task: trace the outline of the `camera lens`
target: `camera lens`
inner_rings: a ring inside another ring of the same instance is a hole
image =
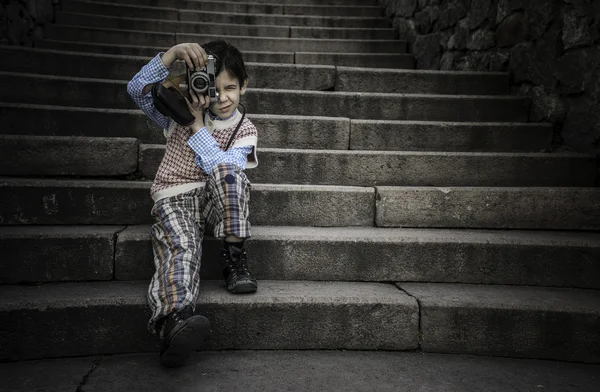
[[[207,74],[198,73],[194,74],[191,78],[191,86],[194,91],[198,93],[200,93],[204,92],[208,89],[209,85],[209,80]]]

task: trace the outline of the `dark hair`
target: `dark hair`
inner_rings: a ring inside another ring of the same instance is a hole
[[[231,77],[236,78],[239,82],[241,88],[248,78],[242,54],[236,47],[223,40],[218,40],[216,41],[212,41],[201,45],[208,54],[212,54],[216,60],[216,75],[220,74],[221,70],[225,69]]]

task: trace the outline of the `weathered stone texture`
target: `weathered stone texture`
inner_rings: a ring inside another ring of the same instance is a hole
[[[555,130],[554,149],[565,148],[583,152],[600,151],[600,105],[600,1],[580,0],[416,0],[378,0],[389,10],[388,15],[397,15],[393,25],[400,32],[400,38],[409,40],[418,68],[427,69],[510,72],[511,92],[530,97],[531,101],[530,120],[550,122]]]
[[[43,26],[54,19],[54,9],[53,0],[10,0],[4,1],[0,5],[0,44],[6,44],[28,46],[33,46],[34,39],[43,38]]]
[[[413,52],[416,57],[417,68],[422,69],[435,69],[439,68],[439,63],[441,56],[440,34],[431,34],[429,35],[425,35],[417,36],[413,45]]]

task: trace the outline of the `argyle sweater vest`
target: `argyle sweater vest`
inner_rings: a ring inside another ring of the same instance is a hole
[[[208,175],[195,162],[196,155],[187,143],[193,132],[190,128],[179,125],[173,122],[168,130],[164,130],[167,139],[165,153],[157,171],[150,193],[154,201],[173,196],[203,186]],[[242,115],[238,110],[232,117],[226,120],[211,119],[207,112],[204,119],[205,125],[209,132],[215,139],[219,147],[224,150]],[[256,128],[247,117],[243,121],[229,149],[236,147],[253,146],[252,152],[248,157],[247,168],[254,168],[259,164],[256,156],[257,132]]]

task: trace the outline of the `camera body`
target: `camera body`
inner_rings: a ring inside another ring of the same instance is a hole
[[[216,86],[216,61],[213,55],[208,55],[208,62],[204,69],[197,71],[187,68],[188,87],[199,95],[208,95],[211,103],[218,101],[219,95]]]

